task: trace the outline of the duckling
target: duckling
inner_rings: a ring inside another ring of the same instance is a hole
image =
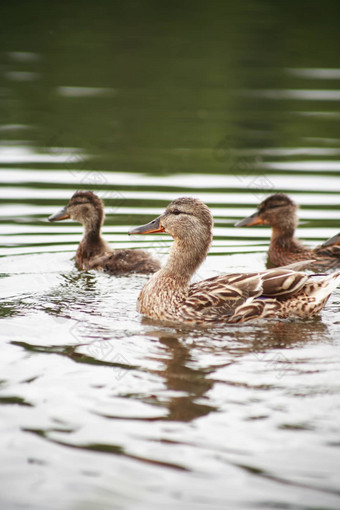
[[[294,235],[298,222],[297,212],[298,208],[297,204],[286,195],[281,193],[277,193],[266,198],[258,207],[258,211],[252,215],[236,223],[236,227],[250,226],[263,224],[272,226],[272,235],[268,255],[268,262],[270,267],[276,267],[288,264],[305,259],[313,259],[307,269],[318,272],[321,271],[334,270],[340,268],[340,234],[330,239],[320,246],[313,249],[304,246]]]
[[[166,265],[151,278],[143,288],[138,298],[137,309],[140,313],[147,317],[177,324],[200,325],[208,325],[213,323],[242,322],[263,318],[313,317],[322,309],[337,284],[337,278],[340,272],[325,276],[310,275],[294,269],[305,266],[305,262],[295,264],[291,267],[268,270],[260,273],[239,273],[216,276],[190,285],[191,277],[206,257],[212,240],[213,219],[208,207],[199,200],[189,197],[182,197],[170,203],[163,214],[149,223],[131,230],[128,234],[168,233],[174,240]]]
[[[113,250],[105,240],[101,237],[101,228],[105,218],[103,201],[91,191],[76,191],[66,206],[61,210],[47,219],[51,222],[59,221],[70,218],[81,223],[84,227],[84,236],[78,247],[75,258],[77,267],[84,270],[93,269],[98,269],[112,274],[119,275],[133,273],[148,274],[156,272],[160,269],[160,263],[143,250],[123,249],[117,250]]]

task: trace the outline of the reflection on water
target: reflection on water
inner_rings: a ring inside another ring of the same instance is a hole
[[[1,508],[31,507],[35,509],[58,508],[119,508],[126,509],[181,508],[309,508],[339,509],[339,448],[340,290],[336,291],[320,318],[303,321],[269,321],[204,329],[172,328],[141,318],[134,308],[146,276],[114,277],[99,273],[77,271],[72,258],[83,233],[80,225],[70,221],[53,225],[46,218],[67,202],[76,189],[92,189],[105,201],[106,219],[102,234],[114,247],[145,247],[164,262],[171,243],[168,237],[128,238],[129,227],[145,223],[160,213],[170,201],[182,195],[194,195],[210,205],[216,222],[211,253],[196,278],[204,278],[228,271],[263,270],[271,229],[235,229],[234,222],[250,214],[266,195],[279,191],[290,194],[300,206],[298,236],[311,247],[339,232],[340,190],[339,2],[328,0],[321,9],[315,2],[256,2],[171,3],[144,1],[67,3],[44,4],[38,0],[3,7],[0,58],[0,346]]]

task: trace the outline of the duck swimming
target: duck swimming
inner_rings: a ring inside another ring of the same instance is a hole
[[[171,235],[174,240],[166,265],[149,279],[139,295],[137,306],[137,310],[149,318],[191,325],[196,324],[201,325],[224,322],[242,322],[262,318],[310,317],[316,315],[326,303],[329,296],[337,285],[336,281],[340,272],[325,276],[311,275],[293,269],[305,266],[305,262],[296,264],[292,267],[273,269],[258,273],[246,273],[227,274],[207,279],[198,283],[190,284],[191,277],[206,257],[212,240],[213,219],[208,207],[199,200],[184,196],[170,203],[163,214],[148,224],[133,229],[130,234],[166,233]]]
[[[278,193],[270,196],[263,201],[258,207],[258,211],[252,215],[236,223],[236,227],[250,226],[263,224],[272,226],[272,235],[268,255],[268,261],[271,267],[276,267],[307,259],[314,259],[306,269],[314,271],[323,271],[340,269],[340,234],[330,239],[320,246],[311,249],[303,245],[294,235],[298,221],[297,214],[298,205],[285,194]]]
[[[101,237],[101,228],[105,218],[103,201],[91,191],[76,191],[66,206],[61,210],[47,219],[51,222],[59,221],[70,218],[81,223],[84,227],[84,236],[78,247],[75,258],[77,267],[84,270],[93,269],[100,269],[106,272],[117,275],[133,273],[147,274],[157,272],[160,268],[160,262],[154,259],[146,251],[129,249],[113,250],[105,240]]]

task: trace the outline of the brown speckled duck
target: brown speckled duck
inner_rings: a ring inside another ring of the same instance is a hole
[[[198,199],[183,197],[172,202],[161,216],[146,225],[133,229],[129,234],[168,233],[174,240],[166,265],[147,282],[139,295],[137,309],[147,317],[179,324],[200,325],[228,322],[242,322],[265,317],[269,318],[310,317],[316,315],[322,308],[337,284],[336,280],[340,273],[325,276],[309,275],[294,269],[303,267],[306,263],[299,263],[286,268],[273,269],[258,273],[240,273],[218,276],[190,285],[191,277],[206,257],[212,238],[213,219],[208,207]]]
[[[331,270],[335,270],[340,268],[340,234],[330,239],[320,246],[313,249],[304,246],[299,240],[294,237],[295,230],[298,222],[297,213],[298,205],[286,195],[279,193],[270,196],[263,201],[258,207],[258,211],[252,215],[236,223],[236,227],[250,226],[263,224],[272,226],[272,235],[268,255],[268,262],[271,267],[276,267],[307,259],[314,259],[306,268],[317,272]]]
[[[84,227],[84,236],[78,247],[75,258],[77,267],[84,270],[91,269],[99,269],[112,274],[119,275],[133,273],[147,274],[157,272],[160,268],[160,263],[143,250],[125,249],[113,250],[101,236],[101,228],[105,218],[103,202],[97,195],[90,191],[76,191],[66,206],[61,210],[47,219],[51,222],[59,221],[70,218],[81,223]]]

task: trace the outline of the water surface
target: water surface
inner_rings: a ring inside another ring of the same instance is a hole
[[[178,508],[220,510],[227,508],[338,509],[340,505],[339,450],[340,289],[336,291],[318,319],[298,321],[266,321],[204,329],[172,328],[141,318],[134,306],[147,276],[112,277],[95,271],[78,272],[72,259],[81,236],[81,226],[71,221],[49,224],[46,218],[63,206],[76,189],[92,189],[105,200],[107,218],[102,233],[117,248],[144,247],[165,262],[171,241],[167,236],[127,237],[128,230],[157,216],[176,196],[196,196],[209,204],[215,219],[212,249],[196,280],[230,271],[263,270],[270,236],[269,228],[235,229],[234,222],[251,213],[263,198],[276,191],[288,193],[300,206],[298,236],[311,247],[339,232],[340,143],[338,2],[325,1],[321,12],[317,3],[302,1],[292,7],[283,2],[208,3],[101,2],[51,4],[48,13],[42,2],[20,3],[20,9],[6,5],[0,45],[0,348],[1,506],[6,509],[141,509]]]

